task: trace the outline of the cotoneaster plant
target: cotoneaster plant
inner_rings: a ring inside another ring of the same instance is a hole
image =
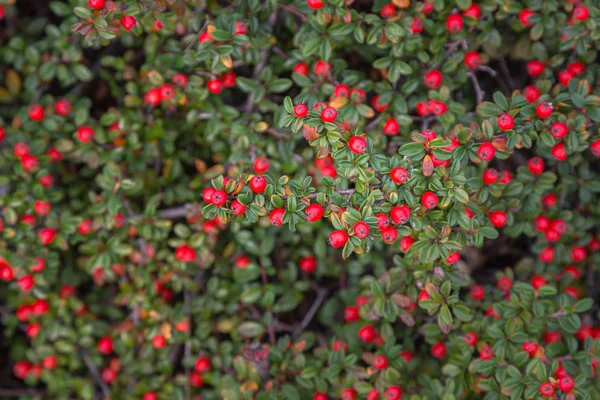
[[[600,8],[590,0],[499,2],[487,0],[382,1],[312,0],[207,2],[202,0],[73,0],[46,2],[6,2],[0,6],[0,279],[1,349],[11,367],[0,371],[0,397],[67,399],[369,399],[600,399],[597,368],[600,349],[596,278],[600,268],[600,111],[598,53]]]

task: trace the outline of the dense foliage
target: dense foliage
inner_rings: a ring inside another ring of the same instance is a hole
[[[388,1],[336,0],[116,0],[0,1],[0,248],[1,354],[0,395],[31,399],[371,399],[599,399],[598,363],[600,352],[597,278],[600,267],[600,68],[598,61],[600,6],[596,0],[396,0]]]

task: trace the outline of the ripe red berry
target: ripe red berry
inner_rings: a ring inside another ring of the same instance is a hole
[[[17,283],[22,291],[26,292],[31,290],[34,287],[35,283],[34,277],[31,275],[26,275],[17,280]]]
[[[390,216],[392,220],[395,224],[403,224],[407,222],[410,217],[411,213],[411,209],[407,205],[404,205],[400,206],[394,206],[390,211]]]
[[[460,253],[458,252],[452,252],[454,253],[450,253],[446,259],[446,262],[449,264],[453,264],[459,261],[460,261]]]
[[[60,115],[64,116],[68,115],[71,111],[72,110],[72,106],[70,102],[69,101],[65,99],[60,99],[62,100],[57,101],[55,105],[55,112]]]
[[[209,188],[204,189],[202,196],[204,201],[208,203],[212,203],[212,196],[215,192],[217,190],[211,187],[207,187]]]
[[[568,393],[574,388],[575,384],[574,380],[569,376],[561,377],[558,383],[558,388],[563,392]]]
[[[379,112],[383,112],[387,109],[388,105],[388,104],[379,104],[380,96],[379,94],[373,97],[371,102],[374,109]]]
[[[269,216],[270,221],[273,226],[281,226],[283,222],[282,220],[285,212],[286,211],[282,208],[277,208],[272,210]]]
[[[483,161],[489,161],[493,159],[496,151],[495,147],[489,142],[485,142],[480,145],[480,146],[478,150],[478,154],[479,158]]]
[[[424,78],[424,81],[427,87],[431,89],[436,89],[441,85],[443,78],[443,77],[442,73],[438,70],[432,70],[427,73]]]
[[[527,63],[527,68],[528,74],[532,77],[536,77],[540,75],[544,72],[545,68],[545,67],[544,63],[538,60],[534,60]]]
[[[541,102],[536,108],[536,114],[539,118],[543,119],[547,118],[551,115],[553,111],[553,107],[551,103],[547,102]]]
[[[474,51],[470,51],[465,54],[464,61],[467,67],[471,69],[476,69],[480,66],[482,62],[479,53],[478,53]]]
[[[98,10],[104,8],[105,4],[105,0],[88,0],[88,3],[91,8]]]
[[[43,229],[39,231],[39,236],[40,240],[44,245],[48,245],[51,244],[54,239],[56,235],[56,231],[54,229],[48,228],[43,228]]]
[[[396,183],[403,183],[407,181],[408,177],[408,172],[405,168],[401,167],[394,167],[390,172],[390,178]]]
[[[476,332],[469,332],[465,334],[464,339],[465,343],[470,346],[474,346],[477,342],[478,340],[478,336],[474,333]]]
[[[266,172],[269,168],[270,166],[269,160],[265,157],[260,156],[262,157],[257,157],[254,163],[253,162],[253,167],[256,173],[258,174],[262,174]]]
[[[36,200],[34,204],[34,210],[38,215],[43,216],[47,215],[51,210],[51,204],[48,202],[44,201]]]
[[[353,229],[355,236],[359,238],[359,239],[363,239],[367,237],[368,236],[370,232],[370,228],[368,224],[367,224],[363,221],[359,221],[354,225]]]
[[[413,18],[410,29],[413,34],[418,34],[422,32],[424,28],[424,26],[422,20],[416,17],[413,17]]]
[[[539,391],[542,396],[551,396],[554,394],[555,390],[551,383],[547,382],[540,384],[540,388]]]
[[[337,112],[335,108],[331,107],[327,107],[322,110],[321,115],[321,119],[323,122],[330,123],[334,122],[337,117]]]
[[[534,24],[531,21],[531,17],[535,15],[535,12],[529,9],[525,8],[519,14],[519,19],[522,25],[528,27]]]
[[[590,17],[590,13],[587,7],[582,5],[578,5],[573,11],[573,16],[576,20],[581,21],[585,21]]]
[[[210,371],[211,367],[211,363],[209,358],[201,356],[196,361],[194,369],[198,372],[201,373]]]
[[[383,128],[384,135],[385,134],[389,136],[394,136],[398,134],[400,130],[400,126],[398,122],[395,118],[389,118],[389,119],[385,121]]]
[[[308,107],[304,104],[296,104],[294,107],[294,115],[299,118],[301,118],[305,117],[308,113]]]
[[[431,209],[435,208],[438,204],[438,198],[436,194],[432,192],[425,192],[421,197],[421,204],[427,209]]]
[[[322,392],[315,392],[314,397],[313,395],[313,400],[327,400],[328,398],[327,394]]]
[[[155,89],[151,89],[145,94],[144,99],[145,102],[155,106],[159,104],[162,100],[161,94],[159,89],[157,88],[153,88]]]
[[[568,132],[568,128],[566,124],[562,122],[556,122],[550,127],[549,131],[552,136],[557,139],[560,139],[566,136]]]
[[[465,213],[469,219],[472,219],[473,218],[475,214],[474,215],[473,211],[468,208],[465,208]]]
[[[348,143],[348,147],[350,151],[356,154],[363,154],[367,149],[367,143],[365,139],[361,136],[353,136],[349,139]]]
[[[479,19],[481,15],[481,7],[478,5],[480,4],[472,3],[470,7],[463,11],[463,15],[468,16],[475,19]]]
[[[355,400],[356,398],[356,391],[353,389],[344,389],[341,393],[341,397],[340,395],[341,400]]]
[[[494,211],[490,213],[490,220],[492,224],[493,225],[498,228],[501,228],[505,226],[507,217],[505,212],[503,211]]]
[[[306,256],[308,257],[303,257],[299,262],[299,268],[303,271],[307,273],[313,273],[317,266],[317,262],[316,258],[311,256]]]
[[[196,258],[196,254],[195,250],[191,247],[187,245],[181,245],[176,249],[175,254],[176,258],[180,261],[185,262],[192,262]]]
[[[230,208],[233,213],[233,215],[238,216],[242,215],[246,212],[247,208],[246,206],[245,206],[236,199],[230,204]]]
[[[546,216],[540,215],[534,219],[534,225],[537,231],[546,231],[550,226],[550,220]]]
[[[54,355],[53,355],[45,357],[42,361],[42,365],[44,369],[50,370],[55,369],[58,363],[58,357]]]
[[[222,92],[223,86],[222,82],[219,78],[214,78],[207,81],[207,89],[213,94],[219,94]]]
[[[447,17],[446,22],[446,27],[448,31],[452,34],[453,34],[457,33],[463,29],[464,25],[463,17],[459,14],[452,14]]]
[[[121,25],[125,30],[129,31],[135,27],[136,23],[136,17],[126,15],[122,17],[120,21]]]
[[[380,11],[380,16],[383,18],[387,18],[394,17],[396,14],[396,7],[391,3],[387,3]]]
[[[359,330],[358,335],[359,339],[367,343],[371,342],[375,339],[376,333],[375,329],[372,325],[368,325],[363,327]]]
[[[596,158],[600,158],[600,139],[596,139],[590,146],[590,150],[592,153]]]
[[[537,290],[543,286],[547,285],[547,281],[543,277],[539,275],[536,275],[531,278],[531,285]]]
[[[584,247],[580,246],[576,246],[571,249],[571,257],[574,262],[580,262],[584,260],[587,256],[587,251]]]
[[[89,143],[94,140],[95,133],[93,129],[91,127],[87,126],[83,126],[77,129],[77,136],[79,140],[83,143]]]
[[[188,378],[190,385],[194,387],[199,387],[203,385],[203,378],[201,374],[196,371],[191,371]]]
[[[319,220],[323,217],[324,211],[323,207],[319,204],[313,203],[315,204],[310,204],[305,210],[307,220],[310,222],[315,222]]]
[[[487,346],[482,347],[479,352],[481,360],[488,360],[492,358],[494,356],[493,349],[489,345]]]
[[[153,346],[157,349],[161,349],[165,347],[167,342],[165,337],[163,335],[159,334],[160,335],[155,335],[152,340]]]
[[[320,60],[315,63],[313,70],[316,75],[320,77],[327,77],[330,73],[332,67],[331,63],[323,61],[324,60]]]
[[[580,75],[586,71],[586,67],[584,63],[580,61],[577,61],[573,62],[567,66],[568,71],[574,76]]]
[[[319,9],[323,7],[323,1],[321,0],[307,0],[307,4],[310,8],[315,9]]]
[[[112,353],[113,349],[113,342],[111,338],[107,336],[104,336],[99,339],[97,346],[97,348],[99,352],[104,354],[108,354]]]
[[[568,156],[565,149],[565,144],[563,143],[559,143],[552,147],[551,153],[553,157],[560,161],[564,161],[566,160]]]
[[[394,385],[395,386],[391,386],[385,391],[386,400],[398,400],[402,397],[403,393],[402,389],[398,386]]]
[[[376,214],[375,216],[378,220],[378,225],[380,230],[390,225],[390,222],[388,216],[380,213],[381,214]]]
[[[570,81],[574,76],[571,72],[567,70],[563,70],[558,73],[558,79],[560,83],[564,86],[568,86]]]
[[[446,346],[443,342],[439,342],[435,344],[434,344],[431,351],[432,356],[439,359],[443,359],[446,355],[447,351]]]
[[[540,91],[535,86],[531,85],[526,87],[523,91],[523,94],[527,101],[530,103],[536,102],[541,95]]]
[[[388,364],[388,360],[386,356],[382,355],[378,355],[374,357],[373,362],[373,366],[378,369],[381,370],[387,368]]]
[[[537,351],[539,346],[538,345],[536,342],[529,340],[528,340],[523,343],[523,350],[528,353],[529,353],[530,356],[534,356]]]
[[[497,118],[497,122],[498,126],[501,130],[505,131],[513,129],[515,122],[514,124],[514,119],[510,114],[504,113],[500,114]]]
[[[554,259],[555,252],[553,247],[549,246],[548,246],[541,252],[539,257],[542,262],[548,263],[552,262]]]
[[[158,400],[158,399],[157,395],[153,392],[147,392],[143,395],[142,400]]]
[[[485,291],[482,285],[475,285],[471,287],[470,292],[471,297],[475,300],[479,301],[484,299],[485,295]]]
[[[338,351],[342,350],[346,351],[348,350],[348,346],[346,342],[342,340],[336,340],[333,344],[332,348],[333,348],[334,351]]]
[[[384,242],[390,244],[394,242],[397,238],[398,236],[398,232],[396,228],[392,226],[385,228],[381,230],[381,235]]]
[[[350,94],[350,88],[345,84],[339,84],[335,86],[334,91],[334,96],[337,97],[348,98]]]
[[[489,168],[484,171],[484,172],[482,177],[483,181],[486,185],[490,185],[494,183],[498,178],[498,172],[493,168]]]
[[[28,375],[31,370],[32,366],[29,362],[25,361],[18,361],[14,364],[13,368],[13,372],[16,377],[20,379],[21,379],[25,378],[27,374]]]
[[[307,63],[303,62],[299,62],[294,66],[293,71],[293,72],[298,74],[306,76],[309,72],[309,67]]]
[[[15,145],[14,149],[14,153],[18,158],[22,158],[27,155],[28,155],[30,150],[28,144],[24,142],[20,142]]]
[[[220,207],[225,205],[227,201],[227,195],[225,191],[221,190],[215,190],[212,195],[211,197],[211,201],[215,206]]]
[[[407,237],[403,237],[400,242],[401,248],[403,252],[407,252],[416,240],[409,236],[405,236]]]
[[[34,121],[38,122],[44,119],[45,111],[43,107],[41,105],[37,104],[32,104],[34,105],[29,106],[28,111],[29,118]]]
[[[544,160],[541,158],[536,156],[536,157],[531,158],[528,162],[528,168],[531,173],[535,175],[539,175],[544,172],[545,165]]]
[[[258,193],[263,193],[266,188],[267,184],[267,180],[263,176],[259,175],[256,175],[251,178],[249,186],[250,188],[254,193],[260,194]]]
[[[177,74],[173,76],[172,80],[174,84],[180,87],[184,87],[187,86],[188,80],[187,76],[183,74]]]

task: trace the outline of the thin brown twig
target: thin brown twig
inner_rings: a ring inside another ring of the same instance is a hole
[[[299,11],[297,10],[295,6],[291,5],[282,4],[280,3],[279,5],[282,9],[295,15],[300,18],[301,22],[306,22],[308,21],[308,17]]]
[[[317,297],[301,322],[294,331],[293,336],[296,337],[305,330],[312,320],[321,306],[328,293],[328,290],[320,287],[317,291]]]
[[[109,398],[111,395],[110,389],[103,380],[101,375],[98,369],[89,356],[89,355],[85,349],[82,349],[80,352],[81,357],[86,365],[88,369],[91,373],[94,379],[97,384],[101,389],[105,397]]]

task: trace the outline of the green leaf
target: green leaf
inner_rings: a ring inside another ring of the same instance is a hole
[[[497,105],[494,103],[486,101],[483,102],[477,106],[477,113],[483,117],[489,117],[498,115],[502,113],[502,109]]]

